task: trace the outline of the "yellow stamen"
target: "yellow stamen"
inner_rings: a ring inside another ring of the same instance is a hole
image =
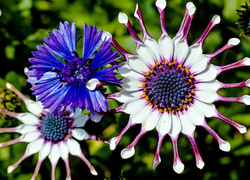
[[[143,87],[147,84],[143,82],[142,85]]]
[[[152,106],[152,103],[150,102],[147,104],[150,106]]]
[[[159,112],[162,113],[163,111],[163,109],[159,109]]]
[[[187,80],[190,82],[192,82],[192,80],[190,79]]]
[[[143,96],[146,97],[146,93],[143,93]]]
[[[149,76],[150,74],[150,72],[146,72],[146,76]]]
[[[144,91],[147,91],[147,88],[144,88]]]
[[[194,93],[194,90],[191,90],[191,93]]]
[[[189,73],[189,69],[187,68],[185,68],[186,75],[187,74]]]
[[[160,66],[158,65],[162,64],[160,62],[156,62],[156,65]]]
[[[188,101],[191,102],[192,100],[192,98],[189,98]]]
[[[145,98],[148,102],[149,99],[148,95],[147,97],[146,95]]]
[[[191,80],[193,77],[193,75],[190,75]]]
[[[70,138],[70,135],[66,135],[67,138]]]

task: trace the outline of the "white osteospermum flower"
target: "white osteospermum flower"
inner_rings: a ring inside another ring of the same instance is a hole
[[[136,144],[143,135],[155,128],[158,132],[159,136],[158,144],[153,162],[153,170],[157,167],[161,161],[159,154],[164,136],[169,135],[172,141],[174,154],[173,170],[180,174],[183,170],[184,166],[178,154],[178,139],[180,132],[186,135],[192,145],[195,156],[197,168],[203,169],[204,163],[196,145],[194,134],[196,126],[200,126],[207,130],[217,141],[221,150],[226,151],[230,151],[230,144],[226,141],[220,138],[218,134],[210,128],[204,117],[211,117],[218,118],[238,129],[240,133],[246,133],[246,128],[242,125],[232,121],[218,112],[213,103],[217,101],[238,102],[250,105],[250,98],[247,94],[241,97],[224,97],[217,93],[217,89],[241,87],[250,85],[250,80],[233,84],[225,84],[215,79],[219,74],[225,71],[236,68],[250,65],[250,58],[247,57],[237,62],[223,66],[218,66],[210,64],[211,60],[220,53],[239,44],[239,39],[235,38],[230,39],[226,45],[212,54],[202,54],[203,42],[213,27],[221,21],[218,15],[214,16],[201,36],[193,45],[189,46],[187,41],[187,37],[189,30],[196,8],[192,2],[187,3],[184,17],[179,30],[173,40],[168,34],[166,29],[164,16],[166,4],[166,0],[157,0],[156,5],[159,12],[162,32],[161,36],[157,42],[149,35],[144,25],[141,11],[139,5],[136,6],[135,16],[138,20],[142,29],[143,39],[141,40],[132,28],[128,18],[126,14],[120,13],[118,17],[119,22],[125,25],[134,39],[137,45],[136,50],[138,56],[127,52],[112,38],[112,44],[122,53],[126,60],[119,69],[119,73],[124,77],[122,86],[123,90],[108,97],[119,101],[125,104],[112,111],[130,114],[129,122],[120,134],[120,135],[111,139],[110,146],[112,150],[118,145],[126,131],[136,124],[141,124],[141,129],[139,134],[131,144],[121,151],[122,158],[128,158],[134,155]],[[93,120],[99,121],[104,115],[94,115]]]
[[[14,164],[8,167],[8,173],[10,173],[17,168],[17,167],[23,160],[32,155],[39,152],[39,156],[38,160],[33,177],[31,179],[36,179],[41,165],[45,158],[48,157],[50,160],[52,168],[52,179],[55,180],[55,173],[56,165],[61,157],[65,163],[67,175],[67,180],[71,179],[69,164],[69,159],[68,161],[69,154],[75,155],[84,161],[89,168],[91,173],[94,175],[98,175],[94,168],[86,158],[82,152],[79,143],[74,139],[81,140],[85,140],[89,139],[101,141],[108,143],[108,142],[93,135],[89,134],[82,128],[89,119],[87,115],[81,114],[82,111],[78,108],[76,110],[74,114],[70,108],[63,108],[56,114],[52,113],[47,109],[43,109],[40,103],[29,99],[20,92],[11,84],[7,83],[6,87],[12,90],[24,101],[29,112],[21,113],[17,113],[11,112],[0,108],[0,113],[6,114],[15,118],[22,122],[23,124],[16,127],[10,128],[0,128],[0,133],[18,133],[22,135],[16,139],[6,142],[0,143],[0,147],[4,147],[21,142],[28,142],[26,150],[23,156]]]

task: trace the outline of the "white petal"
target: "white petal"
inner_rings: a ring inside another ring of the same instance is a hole
[[[221,150],[226,152],[230,151],[230,147],[231,149],[229,142],[225,141],[221,142],[220,141],[219,147]]]
[[[157,0],[155,4],[156,6],[162,10],[165,9],[167,2],[166,4],[166,0]]]
[[[130,76],[141,78],[143,78],[143,76],[135,71],[129,67],[127,62],[123,62],[122,64],[121,62],[121,66],[118,68],[118,72],[119,72],[121,76],[125,77]]]
[[[77,139],[79,140],[83,140],[91,138],[90,137],[90,135],[83,129],[75,128],[77,129],[73,129],[72,132],[72,136]]]
[[[129,149],[126,148],[121,151],[121,156],[123,159],[127,159],[133,156],[135,152],[135,150],[133,146]]]
[[[174,163],[176,164],[173,164],[173,168],[176,173],[180,174],[184,169],[184,164],[178,160]]]
[[[207,56],[203,54],[201,54],[198,58],[197,56],[197,60],[194,64],[193,63],[189,69],[191,73],[192,71],[192,74],[197,74],[203,71],[207,68],[209,60],[208,56]]]
[[[130,91],[134,91],[139,90],[143,88],[142,83],[138,78],[134,77],[125,77],[122,81],[122,88],[125,90]]]
[[[136,99],[129,101],[125,103],[124,104],[123,111],[128,114],[135,113],[133,112],[137,112],[137,108],[140,107],[146,106],[147,102],[145,99]]]
[[[91,112],[90,117],[91,121],[96,122],[96,123],[100,122],[103,117],[104,117],[104,114],[100,114],[96,113],[93,115]]]
[[[156,59],[156,58],[153,52],[152,51],[147,45],[143,44],[139,44],[136,49],[137,53],[143,60],[147,65],[151,67],[151,66],[155,65]]]
[[[28,144],[27,149],[26,153],[27,152],[30,156],[31,155],[38,152],[42,147],[44,143],[44,139],[42,138],[39,139],[34,141]]]
[[[128,16],[124,13],[120,12],[118,16],[118,19],[119,23],[124,24],[126,24],[128,21]]]
[[[157,43],[154,39],[150,38],[146,38],[145,37],[144,42],[152,51],[157,61],[160,61],[160,49]]]
[[[202,82],[214,80],[217,76],[219,71],[220,70],[216,69],[214,65],[208,65],[206,69],[202,72],[196,75],[195,74],[195,78],[198,82]]]
[[[205,120],[204,114],[198,109],[194,106],[188,106],[188,107],[187,111],[184,111],[184,113],[188,118],[194,125],[203,125]]]
[[[80,146],[78,142],[72,139],[68,139],[67,142],[67,146],[68,144],[69,152],[73,155],[77,155],[75,156],[80,155],[82,154],[82,152]]]
[[[113,38],[112,37],[112,36],[109,32],[105,31],[102,33],[102,38],[101,36],[102,41],[104,41],[106,37],[106,40],[109,39]]]
[[[76,127],[83,127],[85,125],[89,118],[87,118],[89,117],[83,114],[80,115],[78,115],[78,116],[73,122],[73,126]]]
[[[250,66],[250,58],[249,57],[245,57],[243,60],[243,64],[247,66]]]
[[[51,142],[47,142],[45,143],[44,143],[42,148],[40,150],[39,155],[41,159],[45,159],[49,154],[51,151],[52,143]]]
[[[60,151],[59,144],[53,144],[51,150],[50,155],[49,153],[49,158],[51,162],[51,164],[56,164],[58,161],[60,157]]]
[[[202,53],[202,48],[200,44],[192,46],[189,48],[189,50],[190,48],[189,53],[185,61],[184,65],[187,67],[189,67],[198,61],[198,55],[199,57]]]
[[[41,132],[35,131],[37,132],[31,132],[24,134],[22,140],[25,142],[31,142],[38,139],[41,135]]]
[[[160,118],[160,114],[159,111],[157,111],[153,110],[149,115],[150,116],[145,117],[145,119],[143,123],[143,126],[146,131],[150,131],[156,127],[157,123],[158,123]]]
[[[216,91],[208,90],[207,91],[203,90],[204,91],[197,90],[196,92],[195,90],[195,95],[196,99],[197,99],[206,103],[212,103],[216,100],[218,99],[218,95],[217,95]]]
[[[128,57],[128,66],[135,71],[143,75],[147,73],[146,72],[150,70],[150,69],[147,65],[143,60],[144,59],[140,59],[142,58],[138,56],[130,56],[132,57]],[[143,77],[142,75],[141,77]]]
[[[87,89],[92,91],[95,90],[98,85],[101,84],[99,80],[95,78],[88,80],[87,85],[86,83],[86,87]]]
[[[27,134],[25,133],[37,131],[37,126],[27,125],[20,125],[18,128],[18,132],[22,134]]]
[[[250,96],[249,95],[245,95],[240,98],[243,100],[244,104],[249,105],[250,105]]]
[[[195,100],[194,104],[193,104],[196,108],[196,109],[198,108],[205,116],[206,117],[210,118],[211,117],[215,116],[217,113],[216,114],[216,109],[214,105],[215,104],[209,103],[205,103],[198,100]]]
[[[75,109],[75,112],[73,112],[71,108],[69,107],[71,106],[67,106],[66,109],[66,111],[71,111],[72,113],[70,115],[71,117],[76,118],[81,115],[82,115],[82,109],[78,107],[78,108]]]
[[[68,159],[69,151],[67,144],[63,141],[62,140],[59,144],[60,154],[61,158],[65,160]]]
[[[241,41],[237,38],[231,38],[230,40],[229,38],[228,45],[234,45],[235,46],[239,44],[240,42]]]
[[[164,135],[168,133],[170,131],[171,127],[172,118],[172,114],[167,112],[164,112],[161,116],[159,121],[156,127],[157,131],[162,135]]]
[[[181,129],[181,124],[179,118],[178,119],[177,115],[172,115],[171,129],[169,133],[168,132],[169,136],[176,138],[175,137],[180,133]]]
[[[205,165],[203,161],[199,159],[197,163],[196,162],[196,166],[200,169],[203,169],[204,165]]]
[[[178,40],[175,44],[174,51],[174,58],[173,60],[179,63],[183,63],[187,56],[189,52],[189,47],[187,43],[183,40],[179,41]]]
[[[114,150],[116,147],[116,143],[118,139],[118,137],[113,137],[110,141],[110,150]]]
[[[161,54],[164,57],[164,61],[170,61],[172,58],[173,53],[174,49],[173,41],[172,40],[169,36],[165,35],[163,35],[163,36],[159,38],[158,42]]]
[[[30,113],[19,113],[17,117],[17,119],[24,123],[25,124],[34,125],[39,123],[39,118],[36,116]]]
[[[206,90],[210,89],[214,91],[217,91],[220,87],[220,82],[219,84],[218,79],[217,81],[216,79],[211,81],[200,83],[198,83],[195,85],[198,90]]]
[[[28,110],[30,112],[38,116],[40,116],[43,110],[43,108],[40,102],[38,102],[31,100],[27,100],[25,101],[26,107]]]
[[[137,98],[142,97],[143,91],[131,91],[133,92],[129,91],[125,91],[123,90],[121,91],[120,91],[118,95],[115,97],[113,98],[116,100],[123,103],[134,99]]]
[[[138,106],[130,116],[130,119],[132,123],[137,123],[135,124],[142,123],[144,119],[144,118],[149,116],[151,112],[152,108],[149,106],[139,106],[139,108]]]
[[[187,116],[183,113],[181,113],[180,116],[181,125],[182,129],[181,130],[183,134],[188,135],[192,135],[195,130],[195,125],[189,120],[188,116]]]

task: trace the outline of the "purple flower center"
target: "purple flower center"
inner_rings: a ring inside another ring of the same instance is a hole
[[[45,140],[54,142],[54,143],[62,140],[68,135],[70,134],[70,130],[71,122],[70,122],[68,117],[63,114],[63,112],[59,112],[58,114],[49,114],[43,115],[41,116],[40,125],[40,130]]]
[[[161,112],[166,111],[171,111],[172,113],[177,112],[187,107],[188,104],[192,102],[195,87],[193,77],[189,72],[188,68],[183,68],[182,65],[178,64],[175,62],[169,63],[166,61],[162,63],[158,62],[157,61],[156,66],[152,66],[152,69],[146,73],[144,81],[142,85],[144,89],[143,97],[148,101],[150,105],[157,109]]]
[[[75,55],[74,59],[65,63],[64,69],[62,69],[61,73],[59,73],[60,78],[64,81],[68,83],[72,83],[77,82],[81,84],[82,83],[86,84],[89,79],[89,77],[88,77],[92,72],[91,68],[83,62],[81,58],[79,57],[77,53],[75,53]]]

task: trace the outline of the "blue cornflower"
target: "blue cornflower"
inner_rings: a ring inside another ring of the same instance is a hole
[[[44,45],[38,45],[37,47],[38,51],[32,51],[33,57],[28,60],[33,64],[30,68],[31,70],[25,73],[30,77],[26,80],[30,83],[35,84],[31,89],[38,98],[43,104],[44,108],[50,108],[52,113],[53,112],[63,106],[69,106],[73,109],[79,108],[84,109],[88,109],[91,113],[103,111],[106,112],[109,105],[105,97],[100,91],[98,87],[104,84],[120,84],[119,78],[115,77],[116,73],[114,71],[118,65],[116,64],[106,68],[102,67],[108,64],[113,63],[121,57],[111,50],[111,35],[108,33],[101,30],[97,30],[96,26],[91,26],[84,25],[84,35],[83,54],[81,58],[76,51],[77,37],[76,27],[74,22],[70,25],[66,20],[64,23],[60,23],[59,30],[55,29],[49,33],[50,38],[46,37],[44,39]]]

